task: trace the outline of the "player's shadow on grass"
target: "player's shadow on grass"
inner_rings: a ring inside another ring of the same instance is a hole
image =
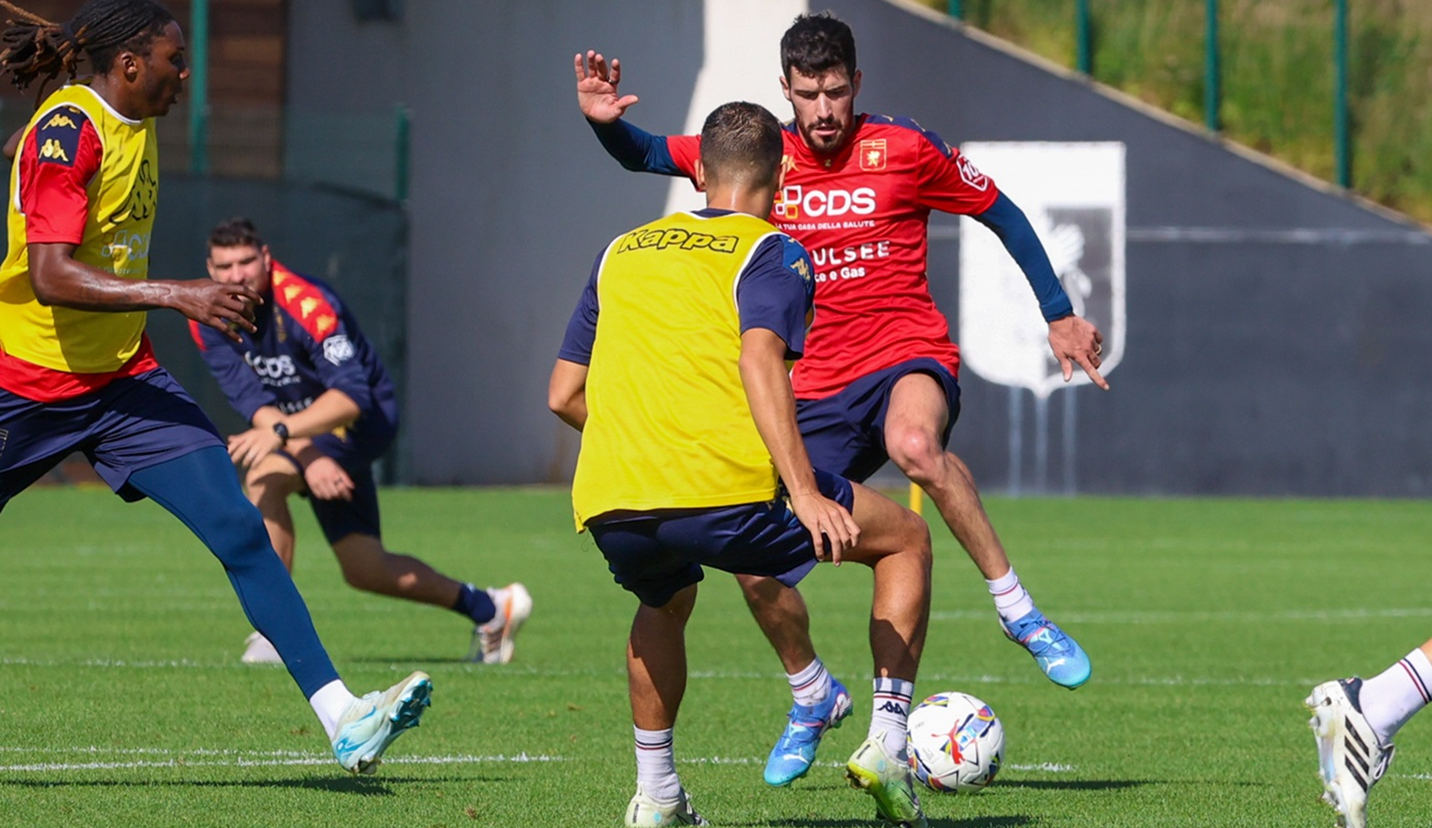
[[[147,787],[244,788],[299,789],[373,797],[393,796],[398,793],[391,787],[414,783],[498,783],[512,781],[502,777],[404,777],[391,775],[378,779],[347,777],[289,779],[198,780],[182,779],[165,780],[145,779],[48,780],[36,779],[7,779],[0,775],[0,791],[8,787],[46,789],[73,788],[122,788],[140,785]]]

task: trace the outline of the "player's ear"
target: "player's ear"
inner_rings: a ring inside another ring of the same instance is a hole
[[[860,69],[856,69],[851,80],[852,97],[859,94],[861,83],[864,75]]]
[[[706,190],[706,179],[704,166],[699,158],[696,158],[694,166],[694,182],[697,189],[703,192]]]
[[[140,69],[139,65],[140,59],[134,52],[125,50],[115,56],[112,71],[117,69],[122,77],[127,81],[132,82],[137,78]]]
[[[788,79],[784,74],[780,78],[780,82],[783,95],[787,101],[791,101],[791,92]]]

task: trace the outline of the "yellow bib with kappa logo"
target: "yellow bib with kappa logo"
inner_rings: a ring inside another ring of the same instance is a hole
[[[146,280],[158,187],[158,151],[153,119],[135,121],[121,116],[86,85],[74,84],[60,88],[46,99],[26,128],[21,147],[34,130],[81,129],[85,120],[93,124],[102,146],[101,166],[87,185],[88,215],[80,244],[73,255],[77,261],[126,279]],[[49,369],[74,373],[103,373],[118,370],[138,351],[146,319],[145,311],[110,313],[41,305],[35,298],[29,276],[25,215],[20,206],[21,163],[12,165],[7,223],[8,251],[0,272],[0,348],[9,355]],[[48,140],[38,151],[43,159],[63,150],[61,142]]]
[[[609,244],[600,266],[597,285],[598,307],[596,334],[586,385],[588,414],[573,484],[573,506],[578,527],[607,512],[712,507],[769,501],[777,492],[777,476],[769,453],[754,424],[739,373],[741,334],[735,290],[740,276],[759,243],[777,230],[764,220],[740,213],[708,218],[680,212],[632,231]]]

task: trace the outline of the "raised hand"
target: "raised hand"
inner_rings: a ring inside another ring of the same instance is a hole
[[[1095,384],[1105,391],[1109,390],[1109,384],[1097,370],[1101,364],[1102,335],[1092,323],[1076,315],[1071,314],[1049,323],[1049,344],[1062,369],[1064,381],[1071,381],[1073,374],[1073,363],[1077,362]]]
[[[620,118],[628,107],[638,102],[639,98],[634,95],[621,96],[618,91],[621,68],[618,59],[612,59],[609,63],[601,53],[590,50],[584,55],[580,53],[573,58],[577,84],[577,94],[580,110],[589,120],[599,123],[610,123]]]

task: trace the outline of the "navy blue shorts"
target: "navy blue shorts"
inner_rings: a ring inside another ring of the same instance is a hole
[[[321,453],[337,462],[348,473],[354,484],[351,500],[325,500],[314,497],[305,489],[300,493],[309,500],[314,514],[330,546],[350,534],[358,534],[381,538],[381,524],[376,482],[372,472],[373,457],[371,452],[356,447],[352,442],[330,433],[312,437],[314,445]],[[302,467],[291,454],[283,453],[302,474]]]
[[[0,510],[16,495],[49,472],[73,451],[82,451],[103,480],[127,501],[140,500],[144,495],[126,484],[131,474],[200,449],[224,445],[212,423],[184,389],[162,367],[133,377],[116,379],[98,391],[53,403],[36,402],[0,389]]]
[[[960,389],[956,379],[945,366],[930,357],[910,360],[860,378],[835,395],[817,400],[797,400],[797,417],[801,433],[813,466],[830,470],[850,480],[863,483],[890,459],[884,441],[884,427],[892,389],[900,378],[913,373],[927,373],[939,382],[945,393],[950,416],[940,440],[945,445],[960,411]]]
[[[704,509],[665,510],[630,514],[588,522],[587,527],[605,558],[617,584],[636,595],[643,604],[654,607],[664,606],[681,590],[704,579],[703,565],[734,573],[771,576],[788,586],[795,586],[817,563],[809,531],[797,520],[782,497],[770,502]],[[817,470],[815,479],[822,494],[849,509],[853,508],[853,489],[846,479]]]

